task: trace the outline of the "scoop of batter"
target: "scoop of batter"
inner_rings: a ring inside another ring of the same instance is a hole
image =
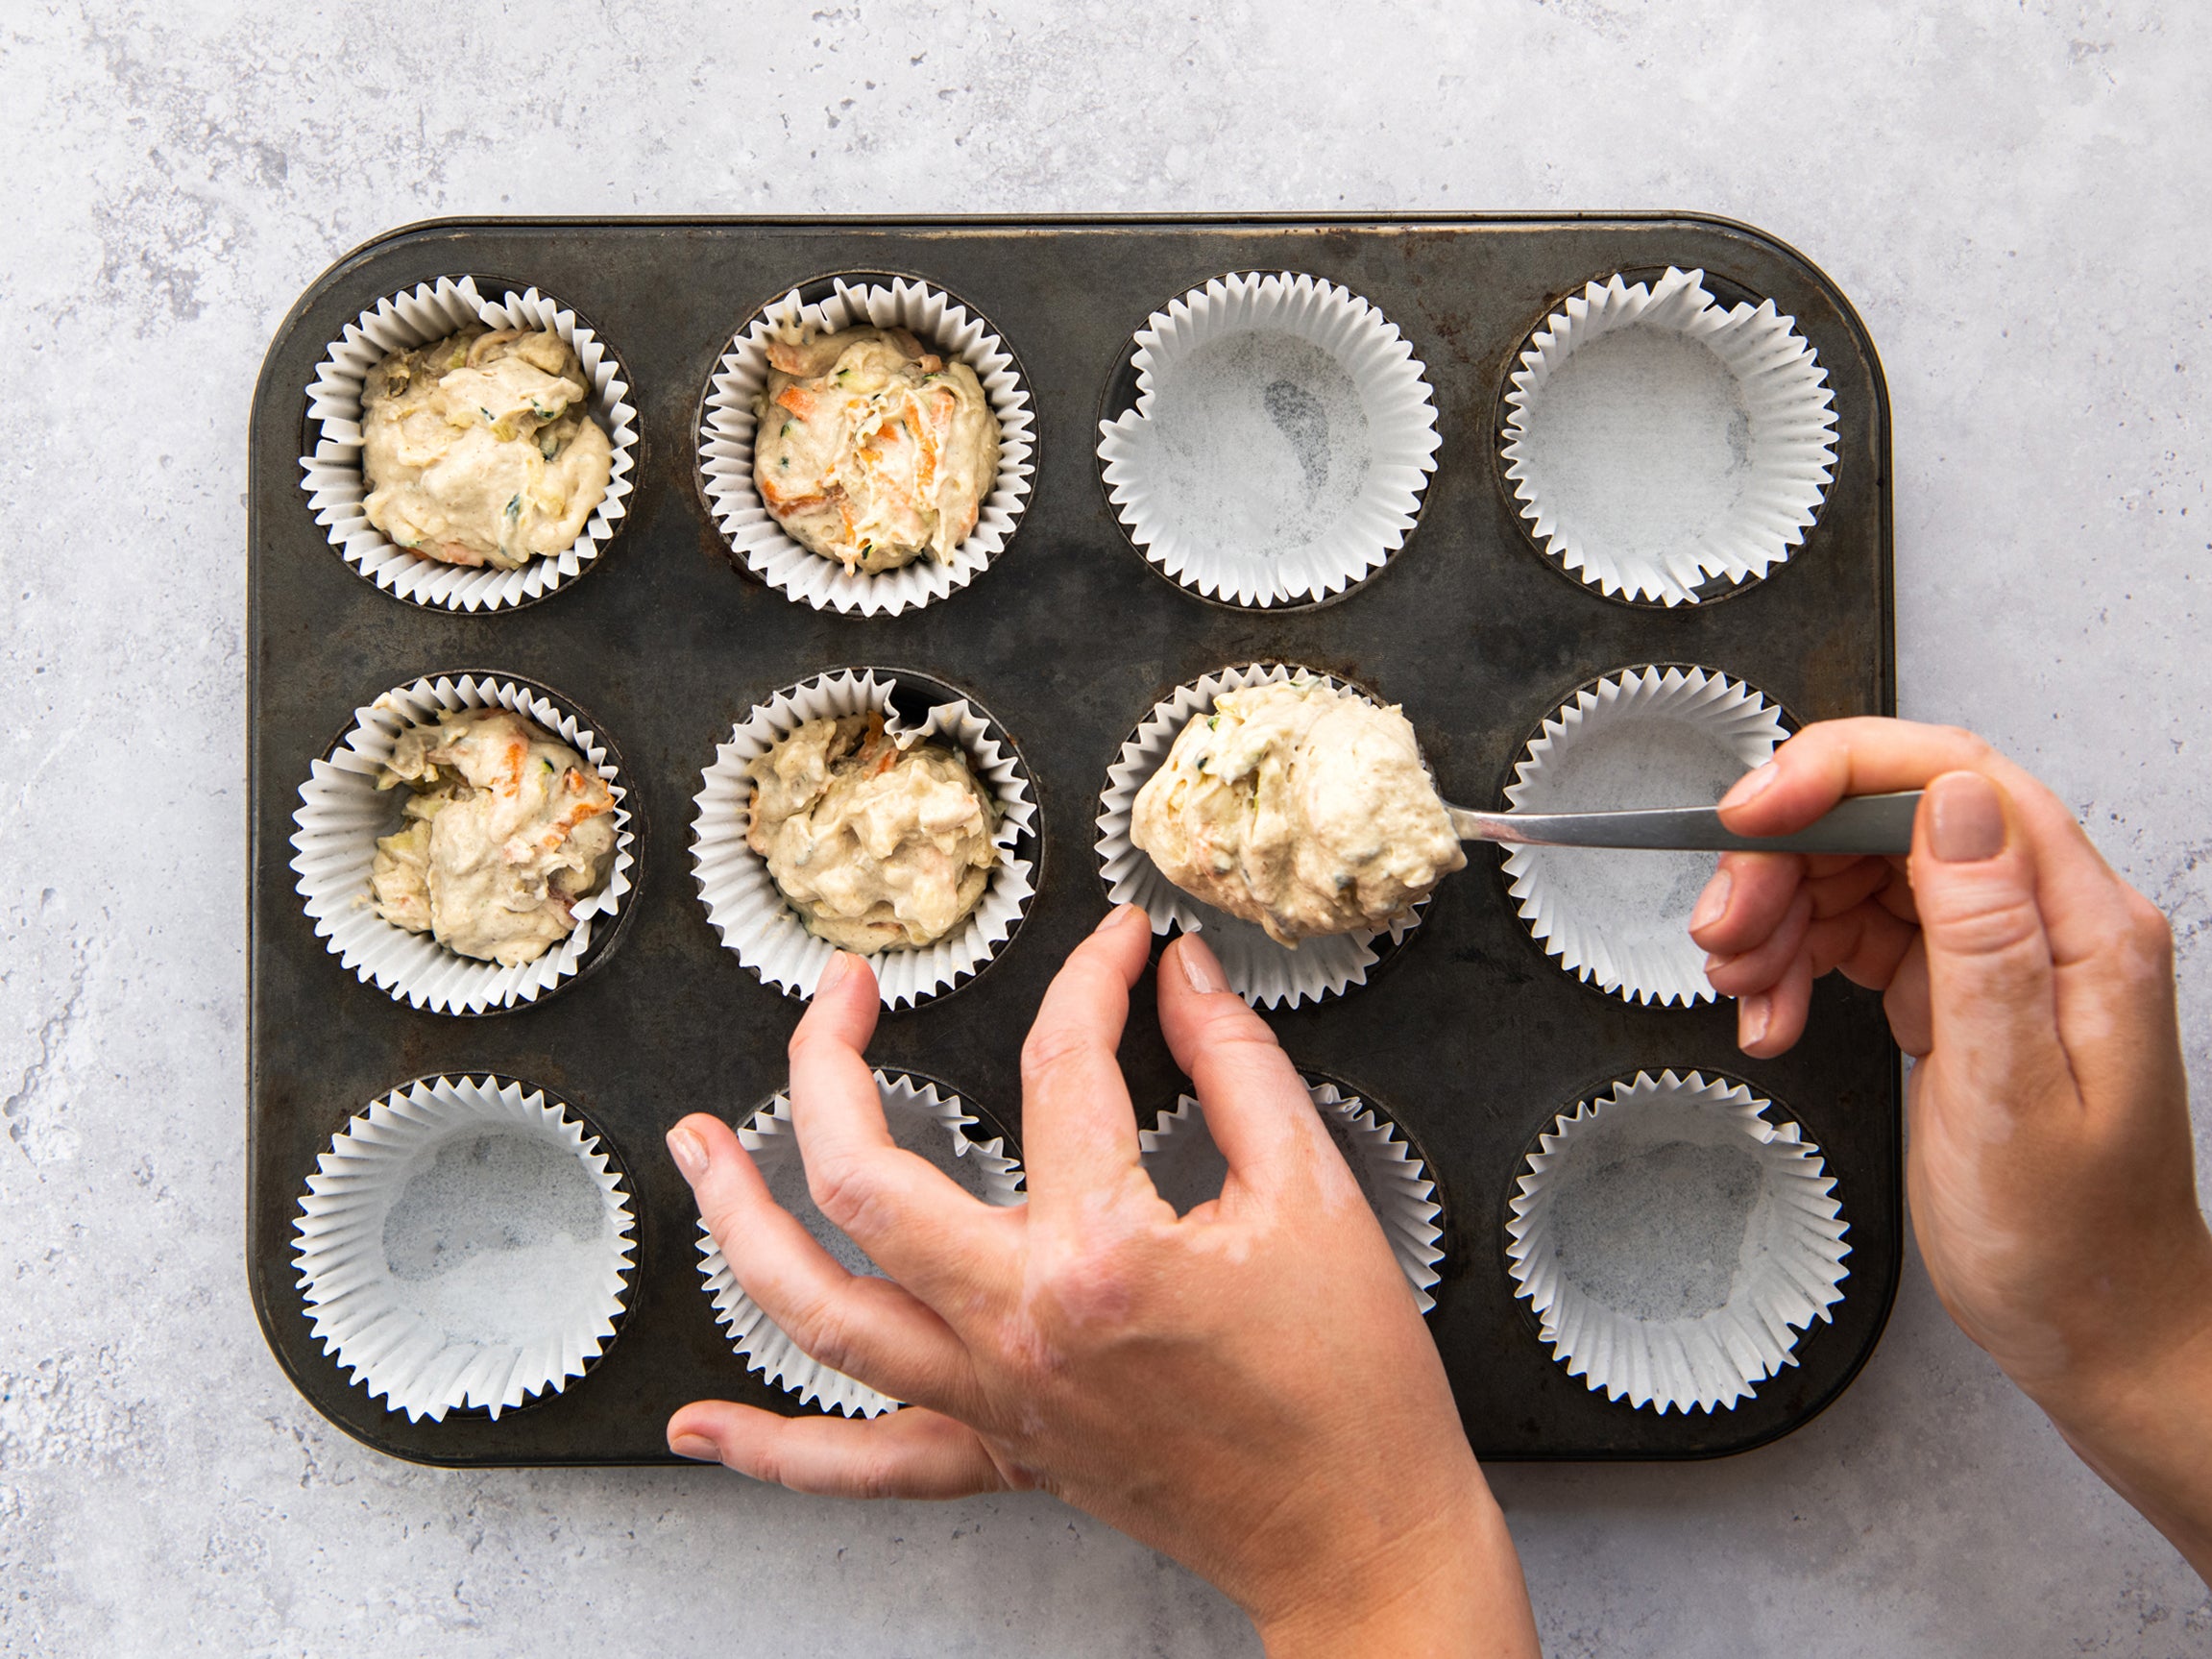
[[[512,966],[534,961],[575,928],[572,904],[603,888],[614,859],[613,797],[604,780],[572,750],[520,716],[499,708],[456,711],[401,732],[377,787],[409,787],[405,828],[378,840],[371,878],[377,915],[411,932],[425,932],[461,955]]]
[[[570,548],[605,496],[611,474],[611,445],[589,412],[589,390],[574,353],[553,332],[472,329],[432,344],[395,354],[373,368],[363,384],[363,473],[370,491],[363,504],[368,521],[398,545],[443,563],[507,570]]]
[[[1000,451],[999,427],[973,368],[930,353],[905,329],[856,329],[767,346],[770,370],[757,404],[755,483],[770,514],[800,544],[859,573],[892,570],[926,555],[947,560],[974,529],[983,499],[995,479]]]
[[[808,720],[747,767],[755,786],[747,837],[750,847],[766,860],[771,877],[813,934],[859,954],[935,943],[958,927],[980,903],[998,855],[991,838],[997,810],[960,754],[931,743],[895,744],[878,713]]]
[[[1194,718],[1178,737],[1166,761],[1136,794],[1130,839],[1176,886],[1211,906],[1262,926],[1271,938],[1294,949],[1303,938],[1381,929],[1403,917],[1447,873],[1465,866],[1465,854],[1421,758],[1413,728],[1396,706],[1383,707],[1317,680],[1305,679],[1223,694],[1209,715]]]

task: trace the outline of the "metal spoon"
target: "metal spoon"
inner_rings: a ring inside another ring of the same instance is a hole
[[[1455,832],[1461,839],[1514,844],[1667,850],[1773,851],[1806,854],[1902,855],[1909,852],[1920,791],[1848,797],[1808,827],[1784,837],[1744,837],[1726,830],[1715,808],[1672,808],[1555,814],[1481,812],[1446,805]]]

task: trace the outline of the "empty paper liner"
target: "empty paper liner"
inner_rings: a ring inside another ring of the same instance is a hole
[[[1201,596],[1252,609],[1321,601],[1365,580],[1384,566],[1414,527],[1439,445],[1436,405],[1423,367],[1398,328],[1369,302],[1337,284],[1307,275],[1245,273],[1214,279],[1153,313],[1134,338],[1135,403],[1100,427],[1098,455],[1111,501],[1130,541],[1162,573]]]
[[[1538,545],[1566,571],[1609,598],[1689,605],[1765,575],[1799,548],[1825,500],[1835,459],[1835,418],[1826,374],[1811,347],[1770,300],[1724,308],[1704,289],[1704,272],[1670,268],[1656,282],[1592,281],[1551,314],[1521,354],[1507,395],[1502,454],[1520,514]]]
[[[720,1323],[728,1329],[734,1350],[752,1370],[809,1403],[855,1417],[875,1417],[901,1403],[808,1356],[745,1293],[722,1250],[702,1222],[699,1228],[700,1273]],[[1002,1208],[1025,1203],[1019,1163],[1004,1154],[1000,1137],[975,1142],[962,1132],[979,1121],[965,1110],[959,1096],[925,1079],[878,1069],[874,1075],[887,1125],[896,1145],[921,1156],[982,1202]],[[754,1160],[774,1201],[798,1219],[839,1265],[854,1275],[884,1276],[863,1250],[822,1214],[812,1199],[793,1124],[789,1093],[779,1093],[739,1129],[739,1140]]]
[[[495,1418],[580,1377],[612,1339],[625,1302],[634,1243],[629,1193],[596,1135],[564,1104],[524,1084],[487,1076],[428,1078],[376,1102],[334,1135],[299,1201],[294,1262],[314,1338],[352,1381],[412,1420],[442,1421],[450,1411],[481,1409]]]
[[[1505,794],[1510,810],[1536,814],[1714,804],[1743,772],[1764,761],[1787,735],[1779,710],[1756,690],[1713,670],[1648,667],[1622,671],[1579,691],[1550,716],[1525,746]],[[1516,846],[1503,849],[1503,866],[1521,916],[1533,936],[1565,969],[1626,1001],[1689,1006],[1714,998],[1704,971],[1705,954],[1688,935],[1695,900],[1717,865],[1714,853]]]
[[[309,418],[319,432],[312,453],[299,457],[300,482],[317,521],[346,561],[386,592],[410,603],[457,611],[510,609],[548,596],[590,569],[626,516],[640,429],[627,378],[611,350],[570,309],[532,287],[494,302],[483,299],[473,277],[445,278],[386,297],[358,316],[328,348],[307,390]],[[574,351],[592,396],[592,413],[608,436],[612,452],[607,493],[570,548],[508,571],[444,563],[398,546],[368,521],[363,504],[368,492],[362,470],[362,389],[368,374],[387,355],[446,337],[474,323],[492,329],[550,329]]]
[[[1539,1320],[1541,1336],[1568,1371],[1609,1399],[1665,1412],[1730,1408],[1795,1358],[1798,1335],[1842,1298],[1848,1231],[1819,1153],[1791,1122],[1767,1121],[1770,1104],[1738,1083],[1669,1071],[1619,1081],[1558,1118],[1524,1162],[1507,1226],[1509,1274]]]

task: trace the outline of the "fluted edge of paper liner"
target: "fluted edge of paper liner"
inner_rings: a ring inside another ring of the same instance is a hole
[[[1769,300],[1724,308],[1704,289],[1704,271],[1670,268],[1655,283],[1627,283],[1618,274],[1568,299],[1532,338],[1511,378],[1501,451],[1519,509],[1536,540],[1567,571],[1609,598],[1658,601],[1669,607],[1698,603],[1700,586],[1718,576],[1734,585],[1763,576],[1792,556],[1816,518],[1833,477],[1836,449],[1834,395],[1812,348]],[[1571,353],[1630,326],[1664,329],[1702,341],[1738,380],[1749,418],[1752,472],[1727,522],[1700,548],[1685,546],[1660,561],[1623,555],[1585,544],[1571,526],[1560,524],[1526,450],[1525,437],[1540,416],[1545,389]]]
[[[564,1103],[534,1086],[486,1076],[426,1078],[377,1100],[334,1135],[299,1201],[294,1261],[313,1338],[338,1366],[389,1410],[438,1423],[451,1410],[485,1409],[494,1419],[534,1397],[559,1392],[605,1349],[626,1300],[623,1276],[633,1264],[635,1221],[620,1173],[611,1165],[600,1139]],[[450,1344],[398,1303],[383,1241],[385,1219],[421,1155],[458,1135],[489,1131],[517,1133],[572,1154],[599,1190],[608,1221],[606,1263],[591,1281],[577,1283],[574,1317],[526,1343]]]
[[[1609,1399],[1640,1408],[1719,1411],[1748,1399],[1761,1382],[1796,1361],[1797,1333],[1828,1319],[1847,1276],[1847,1227],[1818,1149],[1794,1122],[1768,1122],[1763,1115],[1772,1103],[1741,1085],[1670,1070],[1620,1080],[1559,1116],[1525,1161],[1509,1208],[1508,1274],[1538,1318],[1541,1337],[1568,1373]],[[1573,1285],[1548,1252],[1552,1179],[1576,1141],[1605,1133],[1625,1114],[1665,1114],[1641,1145],[1664,1146],[1665,1134],[1696,1134],[1708,1144],[1738,1144],[1756,1153],[1763,1185],[1746,1228],[1744,1254],[1757,1259],[1739,1267],[1738,1285],[1725,1305],[1690,1319],[1644,1322],[1604,1307]],[[1755,1252],[1751,1233],[1763,1217],[1764,1234]]]
[[[1357,1094],[1347,1094],[1332,1083],[1304,1079],[1316,1109],[1337,1120],[1364,1163],[1382,1203],[1375,1214],[1423,1315],[1432,1310],[1442,1259],[1442,1208],[1436,1201],[1436,1183],[1395,1125]],[[1184,1093],[1174,1110],[1160,1114],[1155,1127],[1139,1132],[1140,1156],[1148,1164],[1179,1136],[1194,1133],[1210,1135],[1200,1102]]]
[[[328,348],[306,391],[309,418],[319,433],[313,452],[300,457],[301,486],[330,545],[364,576],[394,597],[422,606],[465,612],[509,609],[556,593],[591,567],[626,517],[641,425],[616,354],[570,309],[533,286],[495,302],[482,298],[473,277],[446,277],[381,299],[355,318]],[[592,410],[608,435],[612,451],[608,490],[572,545],[557,553],[534,557],[514,571],[450,565],[399,547],[369,523],[364,511],[361,388],[368,374],[385,355],[439,339],[477,322],[491,328],[549,329],[575,352],[592,394]]]
[[[796,287],[757,313],[718,360],[711,377],[698,439],[698,466],[710,511],[731,550],[753,574],[793,600],[826,612],[888,617],[936,602],[972,583],[1001,554],[1019,525],[1033,488],[1035,412],[1016,358],[984,317],[930,283],[895,278],[889,282],[850,283],[839,278],[827,299],[809,305]],[[974,368],[1000,428],[1000,459],[992,487],[980,504],[976,526],[945,564],[926,555],[893,571],[860,573],[806,548],[787,533],[762,502],[754,477],[755,399],[766,381],[768,341],[804,326],[825,334],[868,325],[906,328],[926,344]]]
[[[1669,716],[1702,727],[1733,745],[1747,769],[1765,761],[1787,735],[1777,707],[1754,687],[1714,670],[1649,667],[1620,671],[1581,691],[1544,720],[1542,732],[1525,746],[1505,794],[1512,811],[1543,812],[1546,766],[1592,733],[1621,718]],[[1562,968],[1623,1000],[1652,1005],[1690,1007],[1715,998],[1704,970],[1705,953],[1689,939],[1688,914],[1661,943],[1609,937],[1606,918],[1577,914],[1553,891],[1549,873],[1555,862],[1578,857],[1577,850],[1514,846],[1501,849],[1510,891],[1532,935]],[[1622,802],[1623,807],[1655,803]]]
[[[729,1330],[733,1349],[751,1371],[823,1410],[870,1419],[899,1407],[899,1402],[808,1356],[743,1291],[722,1251],[702,1220],[699,1227],[700,1274],[720,1324]],[[879,1068],[874,1075],[886,1115],[901,1111],[925,1111],[952,1136],[957,1156],[976,1159],[984,1171],[987,1203],[1006,1208],[1026,1203],[1019,1161],[1004,1154],[1002,1138],[973,1141],[963,1132],[979,1120],[967,1113],[959,1095],[904,1076],[891,1077]],[[798,1157],[788,1093],[779,1093],[739,1131],[740,1143],[757,1159]]]
[[[354,714],[354,723],[329,756],[312,762],[294,815],[292,871],[315,933],[356,977],[417,1008],[438,1012],[472,1013],[533,1002],[575,975],[598,927],[611,927],[633,884],[638,852],[627,789],[605,743],[569,708],[529,688],[493,675],[425,677],[383,694]],[[461,956],[425,934],[411,933],[376,915],[370,888],[377,838],[397,828],[401,791],[377,791],[376,780],[401,732],[442,712],[498,706],[522,715],[571,746],[607,784],[615,802],[616,854],[605,887],[572,907],[575,929],[533,962],[510,967]]]
[[[1129,837],[1135,795],[1164,761],[1187,720],[1209,709],[1222,693],[1307,676],[1365,697],[1363,689],[1319,671],[1277,662],[1220,670],[1180,687],[1155,706],[1119,751],[1100,798],[1096,849],[1111,904],[1137,904],[1146,911],[1155,936],[1174,929],[1205,934],[1231,988],[1252,1006],[1291,1007],[1338,995],[1366,982],[1368,968],[1380,958],[1373,941],[1385,937],[1398,943],[1417,925],[1428,899],[1418,902],[1413,915],[1383,930],[1309,938],[1294,951],[1273,939],[1260,928],[1198,900],[1174,885]]]
[[[993,840],[1000,855],[981,901],[960,930],[927,947],[881,951],[868,958],[886,1007],[915,1005],[946,992],[980,971],[1015,933],[1035,892],[1032,862],[1013,856],[1021,835],[1033,827],[1036,804],[1029,780],[1012,749],[990,737],[984,716],[964,696],[936,705],[922,725],[909,730],[889,701],[898,677],[888,670],[837,670],[777,692],[740,721],[702,774],[702,789],[694,798],[693,855],[701,902],[722,943],[765,982],[795,997],[810,998],[836,947],[806,930],[776,885],[764,859],[745,843],[753,785],[744,768],[808,720],[878,710],[884,714],[887,730],[906,744],[933,738],[959,748],[1003,811]]]
[[[1435,402],[1425,369],[1396,325],[1369,301],[1333,282],[1305,274],[1247,272],[1215,278],[1153,313],[1135,336],[1136,403],[1113,421],[1101,421],[1097,453],[1116,514],[1144,557],[1179,585],[1207,598],[1251,609],[1319,600],[1345,591],[1383,569],[1414,527],[1441,443]],[[1328,531],[1305,547],[1269,558],[1230,558],[1214,546],[1183,532],[1148,476],[1147,442],[1160,370],[1215,339],[1256,329],[1292,333],[1332,355],[1352,380],[1369,420],[1371,459],[1364,490]]]

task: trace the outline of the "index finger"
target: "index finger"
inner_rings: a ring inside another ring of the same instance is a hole
[[[1150,957],[1150,918],[1136,906],[1123,906],[1109,915],[1069,957],[1048,988],[1023,1049],[1024,1151],[1033,1213],[1049,1214],[1055,1206],[1096,1194],[1120,1192],[1140,1170],[1135,1113],[1116,1056],[1129,1010],[1129,994]]]
[[[886,1119],[872,1068],[863,1054],[881,1007],[871,971],[863,959],[839,952],[825,972],[790,1043],[791,1115],[813,1199],[821,1211],[900,1283],[941,1312],[948,1297],[964,1304],[995,1260],[993,1210],[971,1196],[928,1160],[896,1145]]]

